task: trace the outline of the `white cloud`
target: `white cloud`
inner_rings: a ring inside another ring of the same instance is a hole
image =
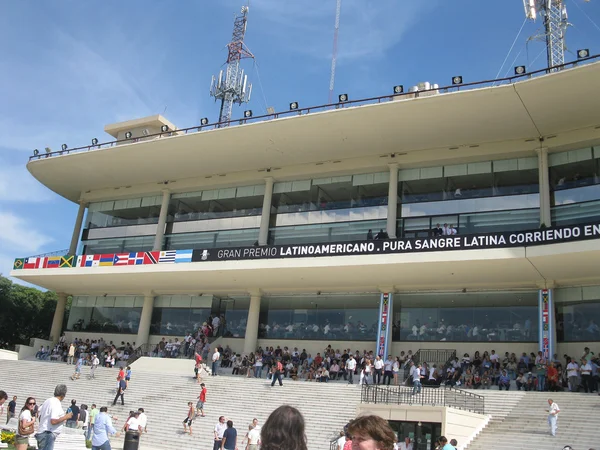
[[[54,239],[34,229],[36,224],[19,217],[9,211],[0,211],[0,224],[1,228],[0,237],[0,249],[3,251],[8,250],[16,255],[25,256],[41,252],[42,247],[54,241]]]
[[[400,3],[396,0],[343,0],[342,4],[339,36],[338,57],[339,62],[359,59],[380,58],[391,48],[399,43],[410,28],[415,25],[420,18],[426,16],[435,6],[436,0],[425,2],[421,0],[404,0]],[[333,33],[335,18],[335,1],[312,0],[308,1],[255,0],[251,3],[250,20],[268,22],[267,26],[258,28],[260,32],[272,34],[278,38],[272,42],[289,50],[320,59],[330,59],[332,52]],[[253,27],[250,21],[249,30]]]

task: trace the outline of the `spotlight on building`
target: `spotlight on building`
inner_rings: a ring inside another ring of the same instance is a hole
[[[207,118],[203,118],[200,120],[200,124],[203,126],[207,125],[209,123],[209,119]]]
[[[296,110],[300,107],[299,106],[298,102],[291,102],[289,106],[290,108],[290,110]]]
[[[99,145],[98,144],[98,140],[97,138],[93,138],[91,142],[93,146]]]
[[[404,92],[404,90],[403,85],[397,85],[393,87],[393,90],[394,94],[400,94]]]
[[[163,132],[163,133],[168,131],[169,129],[168,125],[162,125],[161,128],[161,132]]]
[[[147,128],[143,130],[142,133],[144,136],[148,136],[150,133],[148,129]]]
[[[514,67],[514,71],[515,75],[522,75],[526,73],[526,66],[522,65]]]
[[[125,138],[128,139],[130,139],[132,137],[132,133],[129,131],[128,130],[125,134]]]
[[[348,101],[348,94],[341,94],[338,96],[339,102],[339,103],[343,103]]]
[[[67,144],[62,144],[61,147],[62,151],[66,151],[68,148]]]
[[[452,79],[452,84],[455,85],[459,85],[463,83],[463,77],[461,76],[454,76]]]
[[[39,151],[38,149],[34,149],[33,154],[34,156],[38,156],[39,155]]]
[[[589,49],[580,49],[578,50],[577,51],[577,58],[579,59],[583,59],[589,57],[590,53],[589,54]]]
[[[253,115],[252,110],[248,110],[244,111],[244,118],[251,118]]]
[[[52,149],[49,147],[45,147],[45,152],[48,154],[52,153]]]

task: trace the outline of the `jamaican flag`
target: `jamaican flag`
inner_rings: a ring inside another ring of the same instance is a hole
[[[74,256],[70,256],[69,255],[61,257],[59,267],[62,268],[68,267],[69,268],[73,267],[74,263]]]

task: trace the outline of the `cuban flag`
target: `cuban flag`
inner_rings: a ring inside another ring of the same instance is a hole
[[[158,259],[158,263],[174,263],[176,259],[177,250],[170,250],[168,251],[161,251]]]
[[[178,250],[176,251],[175,262],[178,263],[183,263],[192,262],[192,256],[193,250]]]
[[[123,265],[127,265],[129,264],[129,260],[130,254],[128,253],[122,253],[120,254],[115,254],[113,260],[113,264],[114,266]]]

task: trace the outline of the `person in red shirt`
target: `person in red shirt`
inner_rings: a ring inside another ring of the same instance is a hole
[[[282,386],[282,378],[283,366],[280,359],[278,358],[276,363],[274,367],[274,371],[272,374],[272,381],[271,386],[274,386],[276,381],[278,381],[280,386]]]
[[[317,355],[314,359],[314,361],[318,367],[320,366],[323,361],[323,359],[320,354],[321,353],[317,353]]]
[[[197,402],[196,409],[196,418],[199,414],[202,418],[203,417],[205,416],[204,409],[204,405],[206,400],[206,396],[207,390],[204,383],[201,384],[202,389],[198,397],[199,401]]]
[[[548,385],[548,390],[551,391],[557,391],[558,389],[558,372],[556,368],[554,367],[554,363],[552,362],[551,361],[547,369]]]

